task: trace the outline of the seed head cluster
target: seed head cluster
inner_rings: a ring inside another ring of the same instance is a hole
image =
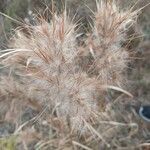
[[[36,25],[25,25],[25,27],[16,29],[16,33],[12,40],[11,49],[6,50],[6,53],[2,54],[0,58],[3,58],[2,63],[10,68],[14,74],[15,74],[26,88],[27,89],[20,91],[29,98],[26,99],[31,102],[42,108],[47,108],[50,115],[52,115],[60,120],[63,120],[65,126],[69,126],[73,131],[87,131],[87,124],[93,125],[98,121],[97,117],[102,110],[101,103],[104,102],[105,93],[103,88],[100,88],[104,85],[111,85],[120,86],[123,78],[123,72],[127,65],[129,59],[129,55],[125,48],[123,48],[121,44],[125,39],[126,32],[129,26],[133,24],[137,13],[128,11],[126,12],[120,12],[115,4],[102,1],[101,3],[97,3],[97,10],[94,15],[92,30],[87,40],[87,45],[83,47],[84,51],[90,50],[89,51],[93,58],[93,61],[88,68],[82,70],[75,61],[79,57],[79,47],[77,43],[77,38],[79,35],[76,30],[77,25],[70,20],[65,10],[61,15],[53,14],[51,21],[49,22],[39,17]],[[91,77],[87,72],[92,72],[93,70],[99,73]],[[14,82],[18,82],[16,78]]]
[[[93,58],[93,63],[92,61],[91,67],[89,71],[94,72],[95,70],[98,72],[98,76],[99,80],[101,80],[103,84],[113,85],[121,87],[124,79],[125,79],[123,73],[126,68],[129,61],[129,54],[125,47],[122,47],[123,42],[126,40],[126,35],[128,28],[132,26],[135,22],[137,15],[137,13],[130,10],[123,12],[117,7],[114,3],[101,1],[97,3],[97,10],[94,15],[96,17],[93,19],[94,24],[92,27],[92,32],[89,36],[88,45],[89,50]]]

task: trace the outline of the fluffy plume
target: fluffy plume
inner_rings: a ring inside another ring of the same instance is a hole
[[[78,50],[77,37],[79,36],[76,31],[77,25],[70,21],[65,12],[61,15],[52,14],[53,16],[50,23],[39,17],[36,25],[25,25],[25,28],[16,29],[16,33],[12,41],[11,49],[6,49],[1,56],[3,64],[11,69],[12,80],[5,81],[1,80],[1,87],[6,87],[1,89],[0,88],[1,95],[6,95],[5,99],[12,99],[7,107],[11,106],[11,110],[15,110],[16,116],[18,107],[22,109],[23,107],[28,105],[40,112],[39,116],[33,118],[29,121],[25,122],[16,132],[20,132],[26,126],[33,122],[43,121],[52,130],[51,132],[55,135],[50,137],[55,144],[55,145],[59,150],[61,144],[70,144],[79,146],[83,148],[89,149],[89,148],[75,141],[69,141],[72,140],[72,135],[76,137],[78,132],[89,138],[84,141],[86,145],[89,145],[89,140],[91,145],[97,145],[98,148],[105,149],[105,144],[108,148],[111,144],[116,146],[116,141],[112,141],[113,136],[118,142],[120,138],[118,127],[122,130],[125,127],[135,128],[136,124],[130,124],[130,119],[126,120],[117,112],[118,108],[122,108],[120,104],[113,108],[105,101],[107,88],[119,91],[131,96],[133,95],[117,86],[121,86],[124,78],[123,72],[127,65],[129,58],[129,54],[126,49],[122,47],[122,43],[125,39],[127,29],[134,23],[137,13],[130,10],[126,12],[121,12],[113,2],[108,2],[101,0],[103,1],[97,2],[97,10],[95,13],[94,23],[92,27],[92,31],[89,35],[87,45],[81,49],[86,53],[89,49],[90,57],[90,64],[86,63],[86,59],[82,60],[88,67],[86,68],[79,67],[76,60],[83,56]],[[61,139],[61,134],[54,134],[63,129],[65,138]],[[6,114],[6,118],[9,118],[10,112]],[[50,141],[47,142],[40,145],[48,145]],[[120,123],[120,120],[122,120],[127,123]],[[23,137],[31,131],[29,130]],[[128,129],[125,130],[130,134]],[[98,136],[98,140],[94,139]],[[13,100],[11,96],[11,92],[13,97]],[[17,98],[21,99],[19,102]],[[110,140],[113,142],[109,144]],[[89,55],[84,56],[87,58]],[[114,104],[119,100],[117,99]],[[41,116],[45,113],[44,117]],[[6,86],[8,83],[8,89]]]
[[[54,113],[54,112],[59,119],[64,120],[65,124],[70,124],[72,130],[77,130],[81,131],[85,126],[85,122],[89,122],[95,118],[98,111],[98,105],[97,82],[94,78],[90,79],[86,74],[78,70],[75,64],[75,60],[74,60],[78,53],[76,39],[75,25],[70,23],[65,13],[61,16],[54,15],[51,23],[46,23],[48,22],[42,20],[42,23],[36,26],[32,26],[28,27],[27,32],[28,34],[21,32],[21,30],[16,31],[17,35],[13,38],[13,49],[9,49],[11,50],[0,57],[8,56],[3,61],[3,63],[14,67],[17,75],[24,76],[25,80],[24,84],[26,84],[28,88],[25,92],[31,99],[35,99],[44,107],[46,101],[46,107]]]
[[[122,43],[126,40],[126,33],[128,29],[135,21],[137,16],[137,12],[132,12],[132,10],[128,10],[123,12],[120,10],[118,8],[113,1],[109,2],[105,1],[100,1],[98,2],[97,3],[97,10],[94,15],[95,15],[94,24],[92,27],[92,34],[89,35],[89,43],[88,47],[91,54],[93,58],[93,62],[88,72],[97,72],[98,78],[105,84],[115,85],[119,86],[122,85],[123,76],[123,72],[126,67],[127,67],[127,63],[129,62],[129,54],[126,50],[126,49],[122,47]]]

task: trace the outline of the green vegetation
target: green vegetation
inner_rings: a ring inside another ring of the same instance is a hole
[[[9,136],[11,137],[0,138],[0,150],[16,150],[16,137],[14,136]]]
[[[21,1],[23,0],[12,0],[8,5],[4,13],[9,16],[13,18],[21,21],[21,19],[24,19],[26,17],[27,13],[28,4],[27,0]],[[5,18],[4,27],[5,25],[5,31],[8,32],[14,27],[19,26],[17,25],[13,22],[13,21],[8,18]]]

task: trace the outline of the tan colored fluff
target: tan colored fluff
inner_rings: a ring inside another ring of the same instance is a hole
[[[135,22],[137,14],[136,12],[132,12],[132,10],[128,10],[123,12],[122,11],[118,9],[114,2],[100,1],[98,2],[97,3],[97,10],[94,15],[95,15],[94,24],[92,28],[92,33],[89,37],[89,50],[93,58],[94,59],[88,72],[93,72],[96,70],[98,73],[98,78],[105,84],[121,86],[124,79],[124,77],[123,73],[126,68],[129,61],[129,55],[128,51],[124,48],[123,49],[122,44],[126,39],[126,33],[129,27]]]
[[[30,102],[35,105],[41,113],[37,118],[38,120],[44,112],[48,117],[43,121],[48,120],[51,124],[49,125],[57,131],[57,126],[61,126],[59,130],[69,131],[69,137],[67,133],[67,138],[61,139],[61,134],[54,135],[53,141],[56,141],[55,137],[61,140],[67,141],[66,143],[74,147],[73,143],[84,146],[73,141],[72,143],[72,137],[69,138],[71,132],[76,137],[77,133],[89,133],[82,135],[86,136],[90,134],[89,139],[84,140],[85,144],[89,145],[89,140],[91,145],[96,143],[97,150],[102,147],[103,150],[106,144],[107,148],[117,141],[113,141],[109,145],[109,143],[115,135],[115,139],[120,139],[120,136],[118,128],[122,127],[135,126],[134,124],[127,124],[131,121],[127,119],[127,123],[120,123],[121,118],[117,111],[110,107],[107,107],[105,99],[107,96],[103,89],[107,90],[108,84],[111,89],[120,89],[114,86],[121,86],[124,77],[123,72],[126,67],[129,57],[129,55],[126,49],[122,48],[121,42],[125,40],[126,30],[130,24],[131,26],[136,15],[136,12],[120,12],[114,4],[101,1],[101,3],[97,3],[97,11],[95,14],[95,18],[92,33],[88,38],[88,43],[86,48],[83,48],[83,52],[89,50],[92,57],[90,65],[82,70],[78,68],[75,59],[79,57],[78,52],[78,46],[76,40],[78,35],[75,30],[76,26],[68,18],[65,11],[62,15],[53,15],[51,22],[49,23],[42,19],[39,19],[36,26],[26,26],[26,32],[24,32],[20,29],[16,31],[12,44],[12,49],[8,49],[5,53],[0,56],[4,58],[2,62],[5,66],[9,66],[15,73],[23,84],[25,88],[20,88],[21,94],[18,96],[22,95],[21,99],[31,105]],[[60,149],[59,145],[56,142],[55,146]],[[6,95],[8,96],[11,91],[10,89]],[[95,137],[99,137],[95,141]],[[117,107],[121,108],[118,104]],[[18,82],[16,79],[14,82]],[[19,89],[18,85],[17,92]]]
[[[66,12],[60,16],[54,15],[51,23],[47,23],[45,20],[35,26],[31,26],[27,28],[27,35],[19,30],[15,32],[18,33],[17,34],[13,41],[13,50],[7,53],[8,56],[3,62],[13,67],[17,75],[22,76],[22,79],[25,78],[24,84],[27,84],[28,89],[24,92],[32,99],[35,99],[40,104],[44,107],[46,102],[46,107],[51,111],[57,115],[57,117],[65,122],[64,124],[70,124],[72,130],[80,131],[84,130],[85,122],[90,122],[94,120],[98,111],[98,103],[97,80],[91,79],[84,73],[78,70],[75,64],[75,60],[74,60],[78,53],[76,39],[75,25],[71,24],[67,19]],[[2,56],[5,57],[5,54]]]

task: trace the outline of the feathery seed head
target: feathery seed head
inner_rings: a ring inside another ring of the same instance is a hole
[[[43,107],[45,102],[48,109],[55,113],[58,118],[63,120],[67,125],[68,119],[72,130],[81,131],[85,126],[85,121],[88,122],[95,119],[95,117],[98,111],[98,93],[96,88],[97,82],[95,79],[90,79],[87,75],[76,70],[74,60],[77,55],[77,45],[76,40],[75,25],[69,22],[65,13],[61,16],[54,15],[51,23],[46,23],[48,22],[42,20],[42,23],[35,26],[31,26],[27,29],[29,34],[26,34],[20,31],[17,32],[17,35],[14,39],[13,47],[12,51],[13,55],[10,56],[8,51],[8,57],[3,61],[11,65],[15,63],[15,67],[24,75],[31,75],[26,77],[28,80],[28,82],[24,84],[29,84],[26,93],[32,99],[36,99]],[[25,71],[22,70],[25,69]]]
[[[94,71],[97,70],[98,78],[105,84],[115,85],[119,86],[122,85],[123,75],[124,77],[123,72],[126,67],[129,60],[129,54],[126,50],[126,49],[122,47],[122,42],[126,40],[126,34],[127,30],[134,22],[137,15],[136,10],[134,13],[130,10],[124,12],[120,11],[113,1],[110,2],[102,0],[98,2],[97,3],[97,10],[95,13],[94,25],[93,26],[92,32],[89,36],[89,43],[88,47],[91,54],[93,58],[93,62],[88,72],[93,74]]]
[[[64,122],[69,122],[71,129],[77,131],[82,131],[82,133],[85,126],[84,120],[88,122],[95,119],[98,112],[98,98],[99,94],[98,94],[96,86],[97,84],[95,79],[91,79],[87,77],[87,75],[83,73],[69,74],[69,72],[67,73],[62,73],[58,75],[53,76],[49,81],[43,78],[35,80],[32,84],[32,85],[35,89],[36,90],[30,88],[32,92],[31,94],[33,94],[34,92],[35,98],[39,101],[46,101],[46,104],[48,108],[54,112],[59,119],[64,120]]]
[[[76,25],[72,23],[69,19],[66,14],[66,12],[63,13],[63,14],[59,16],[55,14],[53,17],[52,21],[49,23],[44,20],[40,20],[37,24],[36,26],[32,26],[32,25],[26,28],[27,32],[26,34],[21,30],[17,30],[16,32],[16,36],[14,37],[12,45],[13,49],[7,50],[9,51],[0,57],[7,56],[7,58],[3,61],[5,64],[13,66],[23,72],[23,70],[27,71],[29,74],[36,73],[43,74],[47,76],[50,74],[58,74],[61,72],[65,72],[66,69],[72,70],[71,72],[75,69],[74,60],[77,55],[77,44],[76,39],[77,35],[75,29]]]
[[[136,11],[134,12],[130,11],[132,10],[124,11],[124,12],[120,10],[119,9],[114,2],[107,2],[102,0],[101,2],[97,3],[97,12],[95,13],[95,17],[93,30],[93,34],[96,44],[101,44],[102,47],[103,45],[105,49],[113,49],[114,46],[120,47],[120,43],[124,40],[125,40],[125,35],[127,30],[135,21],[135,17],[137,16]]]
[[[38,107],[41,112],[42,109],[42,114],[46,112],[46,117],[49,116],[53,118],[57,118],[66,127],[72,131],[84,133],[89,130],[97,136],[107,145],[110,145],[103,139],[104,129],[109,130],[112,125],[116,125],[115,122],[110,122],[111,113],[113,112],[110,108],[110,115],[106,109],[101,110],[101,105],[106,108],[103,90],[109,89],[120,89],[117,91],[122,91],[128,95],[132,95],[131,94],[113,85],[121,85],[123,78],[124,80],[123,73],[128,61],[129,55],[125,48],[122,48],[121,42],[125,39],[126,30],[133,22],[136,13],[128,12],[120,12],[115,4],[106,2],[102,0],[100,5],[97,2],[97,11],[95,14],[95,18],[92,33],[89,37],[89,42],[87,46],[92,56],[90,62],[90,66],[86,69],[81,70],[77,69],[75,58],[79,57],[77,49],[78,49],[76,41],[77,36],[78,36],[75,30],[76,25],[70,22],[65,12],[61,15],[54,14],[50,23],[49,23],[42,19],[34,26],[28,26],[26,34],[21,30],[17,30],[12,45],[13,49],[8,49],[5,53],[0,56],[0,58],[4,58],[3,63],[15,69],[15,75],[19,70],[20,79],[23,83],[23,87],[16,91],[20,91],[19,96],[22,95],[21,99],[29,103]],[[91,126],[98,124],[100,133],[102,132],[102,136]],[[91,73],[89,78],[88,73]],[[10,89],[9,93],[11,93]]]

